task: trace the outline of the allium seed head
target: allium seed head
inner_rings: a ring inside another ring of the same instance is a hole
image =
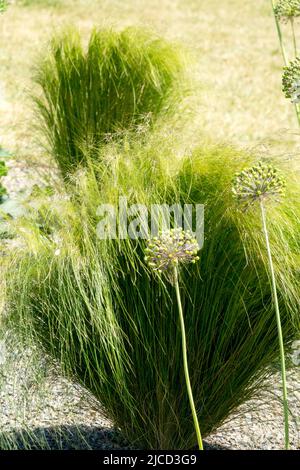
[[[297,57],[294,61],[290,62],[290,65],[283,68],[282,89],[284,93],[286,98],[290,99],[294,103],[298,103],[299,98],[300,94],[300,58]]]
[[[277,201],[284,194],[285,188],[285,181],[279,173],[277,169],[271,165],[260,162],[252,167],[237,174],[234,179],[232,191],[237,201],[245,205],[246,207],[258,201],[264,201],[270,199]]]
[[[277,19],[281,21],[287,21],[292,18],[294,18],[300,16],[300,0],[279,0],[275,8],[275,14]]]
[[[200,258],[196,255],[199,251],[199,244],[190,231],[184,231],[180,228],[174,228],[174,229],[163,231],[156,237],[147,241],[146,254],[145,260],[152,269],[159,272],[172,270],[171,268],[180,264],[194,263]]]

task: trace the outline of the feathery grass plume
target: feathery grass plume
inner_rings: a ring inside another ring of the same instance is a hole
[[[259,204],[261,209],[261,217],[263,230],[267,249],[273,298],[277,324],[278,335],[281,365],[282,387],[283,393],[284,429],[285,437],[285,449],[289,450],[289,415],[288,400],[286,378],[286,370],[284,344],[278,298],[276,281],[272,254],[270,245],[269,236],[266,219],[266,211],[265,204],[273,200],[277,201],[284,194],[285,188],[285,181],[274,166],[259,162],[258,164],[236,175],[233,186],[233,193],[238,202],[248,205]]]
[[[276,22],[277,22],[279,30],[280,30],[279,22],[289,22],[291,27],[293,43],[294,51],[295,56],[297,56],[297,44],[294,23],[295,18],[300,16],[300,0],[280,0],[274,8],[274,0],[272,2]],[[281,31],[280,34],[281,36]]]
[[[36,81],[42,92],[42,96],[35,99],[38,111],[52,153],[64,177],[73,171],[81,164],[86,163],[86,155],[83,148],[92,148],[95,156],[95,149],[104,144],[108,136],[117,135],[118,131],[133,129],[144,123],[146,117],[151,125],[160,116],[169,111],[179,100],[182,90],[182,66],[181,55],[177,47],[142,29],[128,28],[121,32],[111,30],[93,30],[86,50],[82,45],[79,33],[74,30],[68,30],[61,35],[52,39],[49,52],[41,61],[37,68]]]
[[[275,8],[275,14],[278,19],[278,20],[287,21],[291,19],[292,18],[299,17],[300,15],[300,1],[298,0],[279,0]]]
[[[187,356],[186,333],[179,283],[178,276],[178,270],[181,264],[194,263],[200,258],[197,255],[200,249],[197,241],[189,231],[183,231],[182,228],[175,228],[168,231],[161,232],[160,236],[148,240],[146,251],[147,255],[145,259],[152,270],[165,273],[171,283],[175,286],[180,322],[182,338],[182,350],[184,370],[186,385],[187,390],[199,449],[203,451],[203,445],[200,427],[198,421],[190,379]]]
[[[13,253],[9,272],[7,276],[9,314],[6,320],[32,337],[48,354],[61,364],[64,371],[85,386],[101,403],[106,414],[134,447],[150,449],[190,449],[197,445],[181,364],[182,348],[175,288],[171,284],[152,274],[144,261],[145,242],[141,240],[100,240],[96,238],[97,208],[103,201],[115,205],[120,195],[127,195],[129,204],[139,202],[145,204],[201,203],[205,205],[205,241],[201,253],[201,263],[183,265],[180,274],[181,301],[184,312],[189,359],[190,380],[203,438],[215,430],[245,402],[260,392],[265,380],[274,372],[273,363],[278,360],[278,340],[264,239],[258,219],[252,213],[236,211],[231,192],[232,175],[252,163],[251,156],[223,146],[199,147],[190,156],[179,159],[168,139],[156,134],[148,145],[130,141],[118,144],[114,142],[101,151],[105,165],[94,160],[92,167],[78,173],[74,196],[67,198],[52,198],[41,206],[37,214],[20,221],[21,235],[27,242],[27,248]],[[270,204],[270,238],[276,257],[274,261],[285,348],[288,352],[299,328],[300,191],[298,174],[291,174],[287,182],[287,197],[276,209]]]

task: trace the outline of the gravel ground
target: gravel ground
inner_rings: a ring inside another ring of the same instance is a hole
[[[247,450],[273,450],[282,449],[284,445],[283,438],[283,418],[282,405],[280,400],[282,396],[280,375],[276,374],[272,380],[268,392],[265,392],[263,396],[249,402],[241,407],[233,420],[224,425],[215,433],[208,438],[207,442],[212,445],[216,444],[225,448]],[[290,440],[292,449],[300,449],[300,368],[290,372],[288,376],[289,405],[291,414],[290,423]]]
[[[0,366],[0,430],[0,447],[6,448],[12,445],[8,442],[14,442],[13,448],[36,448],[39,440],[41,448],[62,449],[126,449],[135,447],[126,443],[104,415],[100,405],[80,386],[60,376],[45,360],[37,359],[37,355],[29,351],[12,351],[6,353],[5,363]],[[279,398],[281,394],[279,375],[273,379],[274,387],[268,394],[241,407],[236,416],[206,440],[206,448],[211,449],[281,449],[283,444],[282,431],[283,433],[282,410]],[[289,373],[289,397],[292,416],[291,425],[291,441],[293,449],[300,449],[300,429],[297,422],[300,418],[300,370]],[[37,360],[39,365],[36,370]]]

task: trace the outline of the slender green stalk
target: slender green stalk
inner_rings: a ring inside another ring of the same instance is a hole
[[[294,105],[297,118],[297,120],[300,127],[300,112],[299,105],[295,103]]]
[[[294,25],[294,17],[291,17],[290,20],[291,28],[292,32],[293,44],[295,57],[297,57],[297,45],[295,32]]]
[[[286,51],[284,46],[282,33],[279,21],[278,20],[275,13],[275,4],[274,0],[271,0],[272,8],[274,16],[276,28],[279,40],[282,56],[284,60],[284,62],[287,67],[288,64],[288,60]]]
[[[181,329],[182,337],[182,349],[184,369],[186,383],[189,400],[193,418],[199,449],[203,451],[203,445],[201,433],[196,411],[193,396],[190,380],[188,367],[187,354],[186,339],[185,326],[182,306],[179,286],[178,277],[178,273],[177,268],[178,267],[174,266],[174,280],[177,300],[178,306]]]
[[[285,449],[288,450],[289,448],[289,416],[288,401],[286,377],[285,354],[280,313],[279,308],[275,276],[270,246],[267,226],[265,209],[262,200],[260,203],[262,219],[264,235],[265,237],[270,271],[273,296],[274,304],[275,308],[279,343],[280,348],[281,370],[282,379],[283,401],[284,416],[285,438]]]

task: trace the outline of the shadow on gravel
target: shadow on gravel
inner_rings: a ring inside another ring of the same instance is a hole
[[[66,426],[57,426],[36,428],[29,431],[21,429],[9,432],[4,432],[0,433],[0,449],[4,450],[95,450],[137,450],[137,448],[126,442],[120,433],[112,428],[100,428],[82,425],[70,425]],[[215,446],[204,444],[206,450],[227,450],[220,446]]]

